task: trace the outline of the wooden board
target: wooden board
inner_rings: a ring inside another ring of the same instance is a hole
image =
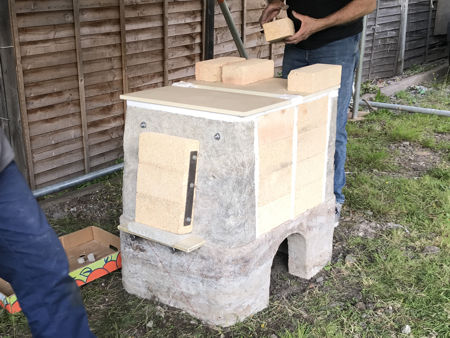
[[[197,249],[202,246],[205,242],[205,240],[199,236],[188,234],[184,235],[174,234],[161,230],[154,228],[147,227],[138,223],[133,222],[128,225],[121,224],[117,227],[121,231],[140,237],[165,245],[181,251],[187,252],[191,252]]]
[[[269,97],[264,97],[246,94],[225,92],[205,89],[178,87],[173,86],[153,89],[143,91],[124,95],[120,95],[122,99],[140,102],[149,103],[173,107],[184,108],[215,113],[244,117],[273,109],[287,105],[289,101],[277,98]]]

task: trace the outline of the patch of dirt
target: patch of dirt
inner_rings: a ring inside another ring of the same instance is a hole
[[[415,143],[405,141],[403,142],[391,143],[389,146],[390,150],[395,151],[394,162],[400,170],[397,175],[410,178],[423,176],[429,170],[441,164],[442,160],[442,154],[440,153]]]
[[[50,222],[67,218],[81,221],[82,222],[90,222],[105,225],[106,229],[112,225],[117,225],[122,211],[122,181],[119,177],[111,180],[95,184],[82,189],[68,191],[61,195],[38,201],[40,205]]]

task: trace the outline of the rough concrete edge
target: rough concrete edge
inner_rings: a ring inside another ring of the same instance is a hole
[[[406,89],[411,86],[420,84],[424,82],[429,81],[444,75],[448,71],[449,65],[448,61],[445,63],[434,68],[426,72],[411,76],[401,80],[395,83],[380,89],[380,92],[384,95],[391,96],[398,92]]]

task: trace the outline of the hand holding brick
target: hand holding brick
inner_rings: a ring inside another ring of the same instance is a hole
[[[281,41],[288,37],[293,35],[295,33],[294,22],[289,18],[285,18],[263,24],[265,38],[267,42],[276,42]]]

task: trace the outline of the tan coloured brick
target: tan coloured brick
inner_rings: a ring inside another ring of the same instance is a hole
[[[328,118],[328,96],[309,102],[298,105],[298,128],[299,132],[307,131],[313,129],[320,127],[326,127]]]
[[[190,232],[192,228],[193,221],[190,226],[184,226],[184,222],[189,166],[191,158],[190,152],[199,150],[199,141],[157,133],[142,133],[139,137],[139,160],[137,177],[136,212],[136,221],[143,224],[167,231],[180,234]]]
[[[263,206],[272,202],[287,195],[291,196],[292,182],[292,165],[265,176],[260,176],[259,187],[258,206]]]
[[[222,77],[222,66],[230,63],[244,61],[246,58],[236,57],[220,57],[220,58],[202,61],[195,63],[195,79],[199,81],[203,81],[214,82],[221,81]]]
[[[323,202],[323,180],[317,180],[302,186],[295,192],[295,217],[296,217],[303,212],[316,206]]]
[[[320,153],[314,156],[297,162],[296,169],[296,180],[295,182],[296,186],[296,190],[303,186],[317,180],[322,180],[324,176],[325,157],[325,153]]]
[[[139,163],[150,163],[158,167],[182,171],[186,171],[189,165],[190,153],[192,151],[198,151],[199,147],[199,141],[165,134],[149,132],[150,133],[141,133],[139,136]]]
[[[177,202],[165,200],[151,196],[145,195],[137,192],[136,199],[136,222],[174,233],[181,234],[192,232],[192,223],[188,226],[184,226],[184,222],[185,204]]]
[[[222,80],[224,83],[236,85],[245,85],[266,79],[274,77],[274,61],[265,59],[249,59],[244,61],[227,64],[222,67]]]
[[[291,166],[292,166],[292,152],[293,142],[292,138],[285,138],[269,144],[261,145],[259,148],[259,172],[261,177],[268,175],[275,171]]]
[[[288,75],[288,91],[298,92],[304,94],[310,94],[331,88],[340,85],[341,77],[341,65],[317,64],[312,65],[293,70]]]
[[[300,132],[298,136],[297,157],[298,161],[309,158],[320,153],[324,153],[326,149],[326,126],[322,126],[324,127],[317,128],[304,132]]]
[[[146,195],[162,199],[176,202],[185,201],[188,182],[188,170],[182,171],[163,168],[150,164],[142,163],[138,165],[137,186],[137,192]]]
[[[292,138],[294,127],[294,108],[290,108],[279,111],[277,111],[261,116],[258,120],[258,139],[259,145],[263,145],[287,138]]]
[[[293,35],[295,32],[294,24],[292,20],[288,18],[284,18],[263,24],[264,35],[267,42],[274,42],[281,41],[288,37]]]
[[[288,195],[274,201],[262,207],[258,207],[257,211],[257,215],[258,222],[256,231],[258,235],[265,233],[285,222],[289,220],[291,215],[291,195]]]

